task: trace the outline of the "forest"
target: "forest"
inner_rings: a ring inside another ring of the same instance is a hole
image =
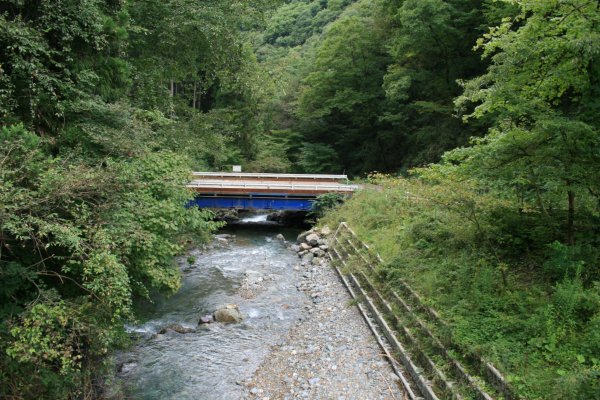
[[[456,342],[491,359],[508,377],[520,399],[599,399],[600,391],[600,0],[0,0],[0,397],[12,399],[85,399],[101,397],[102,375],[112,368],[106,355],[128,343],[123,324],[136,319],[135,303],[157,292],[174,293],[181,283],[174,259],[192,241],[203,241],[220,226],[209,211],[182,207],[193,195],[184,188],[192,170],[226,170],[235,163],[252,172],[344,173],[381,190],[364,190],[322,218],[331,225],[346,219],[387,261],[381,273],[392,286],[395,279],[408,279],[449,322]]]

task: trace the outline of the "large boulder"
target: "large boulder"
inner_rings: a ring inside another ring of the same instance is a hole
[[[229,245],[229,241],[227,238],[221,237],[215,237],[215,243],[220,246],[227,246]]]
[[[306,243],[307,243],[311,246],[317,246],[320,239],[319,235],[315,234],[317,233],[312,233],[305,237]]]
[[[316,257],[322,257],[325,255],[325,251],[317,247],[314,248],[309,251]]]
[[[286,226],[297,226],[303,224],[306,218],[306,213],[304,212],[291,211],[287,210],[288,211],[279,211],[276,220],[279,224]]]
[[[267,219],[267,221],[275,222],[279,222],[279,221],[281,218],[281,212],[276,212],[268,214]]]
[[[234,209],[218,209],[220,210],[216,210],[214,219],[217,221],[234,222],[240,221],[239,220],[238,211]]]
[[[233,304],[228,304],[222,307],[221,307],[214,312],[214,319],[216,322],[227,323],[238,323],[242,321],[243,317],[237,305]]]
[[[308,230],[310,231],[306,231],[299,234],[297,238],[297,241],[299,244],[307,242],[306,241],[306,237],[314,232],[313,230]]]
[[[330,228],[326,225],[322,227],[320,231],[322,236],[327,236],[331,235],[332,232]]]

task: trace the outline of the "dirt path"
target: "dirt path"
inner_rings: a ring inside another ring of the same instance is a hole
[[[304,272],[296,288],[305,292],[308,298],[304,316],[269,354],[252,378],[244,383],[248,399],[321,399],[350,400],[403,399],[403,393],[398,378],[382,355],[382,351],[361,315],[333,268],[327,265],[314,266],[309,264],[297,267]]]

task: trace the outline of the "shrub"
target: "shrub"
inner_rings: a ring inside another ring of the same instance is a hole
[[[393,287],[398,278],[408,282],[449,322],[452,339],[463,351],[482,354],[502,370],[523,398],[547,399],[572,398],[583,399],[596,398],[600,393],[598,385],[600,339],[598,332],[600,309],[600,284],[597,280],[595,256],[588,244],[598,239],[594,230],[580,225],[582,241],[573,245],[565,244],[563,235],[543,213],[535,212],[535,205],[524,203],[504,191],[454,173],[452,167],[434,168],[416,171],[418,175],[407,179],[376,175],[370,178],[375,190],[361,190],[342,205],[326,211],[323,222],[333,226],[345,220],[387,263],[381,267],[381,279]]]
[[[187,160],[168,151],[145,152],[142,157],[131,159],[106,158],[98,163],[52,157],[47,141],[29,132],[22,126],[0,128],[0,276],[3,282],[0,289],[0,397],[61,399],[90,396],[94,375],[102,366],[102,358],[123,340],[123,323],[132,317],[133,296],[146,296],[150,290],[173,291],[179,287],[179,272],[173,260],[191,236],[202,238],[217,227],[210,212],[184,208],[192,195],[185,187],[188,177]]]

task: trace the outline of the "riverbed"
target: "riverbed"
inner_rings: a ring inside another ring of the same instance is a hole
[[[295,287],[299,272],[293,268],[298,264],[298,257],[286,248],[283,242],[274,237],[280,233],[293,240],[298,232],[271,226],[267,230],[249,226],[230,228],[225,232],[236,236],[227,240],[217,240],[213,248],[192,250],[189,255],[178,260],[182,273],[182,288],[170,298],[159,298],[143,312],[143,323],[128,326],[129,333],[139,338],[130,349],[115,356],[119,371],[117,379],[127,397],[139,399],[240,399],[244,394],[243,381],[251,377],[272,347],[278,344],[301,315],[304,307],[309,301],[307,296]],[[198,326],[199,317],[211,313],[222,304],[236,304],[245,318],[241,324],[225,324],[215,323]],[[188,333],[179,333],[168,329],[163,333],[158,333],[173,323],[196,331]]]

